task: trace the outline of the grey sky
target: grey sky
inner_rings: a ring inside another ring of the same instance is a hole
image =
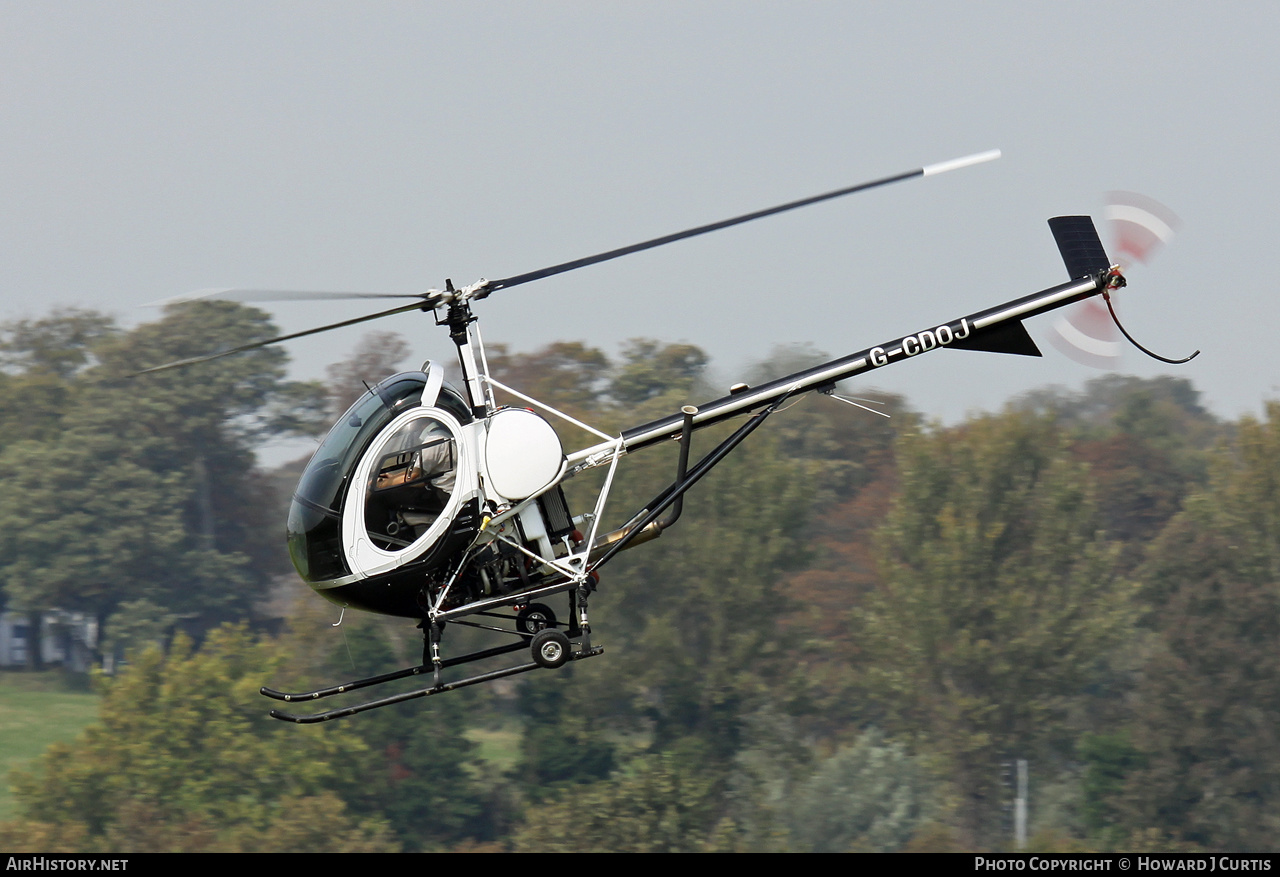
[[[1149,267],[1132,270],[1122,315],[1139,340],[1168,356],[1205,351],[1191,366],[1166,367],[1131,352],[1121,368],[1140,376],[1171,372],[1193,379],[1215,411],[1233,417],[1280,395],[1280,300],[1275,290],[1280,5],[1265,3],[509,3],[220,3],[0,3],[0,319],[40,315],[69,304],[112,310],[130,322],[155,316],[135,306],[198,288],[240,286],[404,292],[513,274],[875,177],[990,148],[1003,149],[1002,161],[860,195],[507,291],[479,304],[485,338],[526,350],[554,340],[584,340],[613,351],[630,336],[701,344],[726,382],[776,344],[806,342],[836,356],[1062,282],[1066,278],[1044,220],[1058,213],[1100,212],[1103,191],[1132,189],[1170,205],[1183,219],[1182,233]],[[1049,382],[1075,386],[1095,373],[1047,349],[1042,361],[950,350],[875,373],[876,385],[905,394],[924,412],[950,421]],[[368,329],[361,327],[290,345],[297,377],[318,377]],[[361,303],[271,305],[284,332],[362,314]],[[425,318],[398,317],[380,326],[408,336],[418,357],[450,358],[448,339]],[[1041,339],[1054,318],[1042,316],[1028,327]]]

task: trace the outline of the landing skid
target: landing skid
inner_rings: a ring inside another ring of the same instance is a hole
[[[318,723],[498,679],[544,668],[538,663],[530,662],[458,680],[362,703],[352,706],[309,715],[297,715],[273,709],[269,712],[272,718],[302,724]],[[395,680],[435,672],[433,665],[421,665],[391,673],[359,680],[339,686],[300,694],[286,693],[263,687],[260,693],[271,698],[289,702],[314,700]],[[527,643],[518,643],[441,661],[441,667],[447,667],[528,648]],[[567,661],[576,661],[599,655],[605,650],[601,645],[570,652]]]
[[[297,723],[318,723],[538,669],[556,669],[568,663],[601,654],[604,647],[592,647],[589,625],[586,620],[586,594],[576,589],[570,592],[570,620],[567,625],[556,621],[554,612],[546,605],[526,601],[518,615],[510,616],[486,611],[474,612],[476,616],[515,621],[516,630],[458,619],[430,624],[424,621],[424,641],[423,664],[309,692],[293,693],[262,687],[259,692],[264,696],[289,703],[314,701],[412,677],[430,674],[434,677],[430,687],[314,714],[302,715],[273,710],[269,714],[279,720]],[[449,658],[439,655],[445,624],[455,624],[516,637],[513,642]],[[442,681],[440,672],[449,668],[501,656],[524,650],[532,656],[531,662],[491,671],[449,682]]]

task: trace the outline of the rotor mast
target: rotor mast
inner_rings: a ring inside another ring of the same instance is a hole
[[[437,325],[447,325],[451,339],[457,348],[459,366],[462,372],[464,389],[473,417],[482,418],[491,413],[495,406],[491,393],[482,379],[481,370],[477,365],[475,350],[479,346],[482,362],[484,358],[483,348],[476,329],[477,338],[472,339],[473,327],[477,319],[472,312],[469,302],[470,296],[458,294],[451,281],[447,279],[445,292],[449,296],[443,320],[437,320]]]

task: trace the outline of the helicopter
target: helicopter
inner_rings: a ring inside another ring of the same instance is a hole
[[[339,607],[413,619],[424,632],[421,665],[297,694],[263,687],[261,695],[290,704],[311,702],[416,676],[430,675],[429,686],[330,710],[300,714],[272,708],[271,717],[294,723],[318,723],[540,669],[554,669],[604,653],[593,639],[587,604],[600,583],[600,571],[623,551],[657,538],[680,519],[684,495],[786,403],[811,391],[866,408],[835,391],[843,380],[944,348],[1040,357],[1023,320],[1100,295],[1105,301],[1126,282],[1120,267],[1110,262],[1090,216],[1059,216],[1048,221],[1069,275],[1069,281],[978,312],[943,322],[754,387],[738,383],[725,396],[610,435],[496,380],[490,372],[473,304],[501,290],[805,206],[910,179],[937,175],[999,158],[995,149],[896,174],[511,277],[428,290],[389,310],[151,368],[140,374],[197,363],[379,318],[416,311],[431,313],[456,347],[460,387],[446,383],[444,366],[435,362],[386,378],[366,390],[332,427],[307,464],[291,502],[287,525],[288,548],[297,573],[317,593]],[[673,440],[679,446],[673,480],[617,529],[602,533],[601,524],[617,468],[626,455]],[[242,301],[382,297],[369,293],[304,293],[267,290],[212,290],[179,298]],[[591,508],[573,512],[565,496],[564,482],[597,468],[604,477]],[[451,625],[480,629],[496,644],[463,654],[447,655],[444,634]],[[693,433],[735,418],[746,420],[695,463],[689,462]],[[526,656],[506,666],[446,681],[445,670],[520,652]],[[572,424],[599,440],[585,447],[566,451],[551,420]],[[498,405],[499,391],[520,400],[525,406]]]

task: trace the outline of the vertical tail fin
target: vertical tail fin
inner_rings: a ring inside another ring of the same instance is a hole
[[[1086,365],[1104,369],[1113,368],[1119,359],[1120,349],[1113,324],[1106,310],[1095,299],[1076,305],[1054,325],[1054,332],[1048,340],[1071,359]],[[1071,279],[1094,276],[1108,270],[1111,265],[1092,220],[1089,216],[1064,216],[1052,218],[1048,221]]]
[[[1062,216],[1052,218],[1048,221],[1071,279],[1094,276],[1109,269],[1111,265],[1091,218],[1087,216]]]

